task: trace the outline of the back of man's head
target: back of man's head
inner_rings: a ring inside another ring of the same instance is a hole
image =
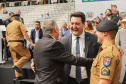
[[[81,17],[82,24],[83,23],[84,23],[86,19],[85,16],[85,14],[81,12],[75,12],[71,14],[70,19],[70,21],[72,17]]]
[[[58,27],[56,21],[53,19],[46,19],[44,22],[42,27],[44,35],[45,34],[52,34],[53,31],[55,27]]]

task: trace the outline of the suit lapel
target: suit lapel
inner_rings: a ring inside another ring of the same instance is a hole
[[[42,34],[41,36],[42,31],[41,33],[42,29],[40,27],[39,34],[39,39],[41,39]]]
[[[87,59],[89,45],[89,36],[87,32],[85,32],[85,46],[84,53],[85,51],[85,56]]]
[[[36,32],[36,31],[34,29],[33,36],[34,34],[34,38],[35,40]]]
[[[68,50],[71,54],[72,42],[72,34],[71,34],[68,39],[68,47],[69,45]]]

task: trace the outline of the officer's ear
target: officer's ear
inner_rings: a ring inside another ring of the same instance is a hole
[[[108,32],[103,32],[103,35],[106,36],[108,35]]]

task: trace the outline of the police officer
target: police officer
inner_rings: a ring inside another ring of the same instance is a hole
[[[121,64],[121,57],[118,50],[117,46],[115,44],[115,37],[118,30],[118,26],[117,26],[116,22],[109,20],[105,20],[98,24],[98,25],[96,29],[97,29],[97,33],[96,33],[98,37],[98,42],[102,44],[102,45],[99,50],[98,54],[92,65],[91,72],[91,77],[90,84],[118,84],[119,78],[120,80]]]
[[[22,79],[22,75],[20,70],[26,62],[27,62],[31,55],[30,54],[29,49],[28,51],[27,47],[23,47],[23,41],[24,37],[29,41],[31,45],[33,45],[31,40],[28,34],[27,35],[27,30],[20,21],[20,16],[19,14],[15,14],[14,16],[13,14],[13,21],[7,26],[6,31],[6,36],[8,43],[9,49],[11,53],[13,59],[13,63],[14,63],[13,69],[15,69],[15,71],[16,79],[18,80]],[[19,57],[22,56],[21,58]]]

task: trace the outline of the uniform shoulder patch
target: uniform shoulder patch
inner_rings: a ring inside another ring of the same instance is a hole
[[[109,75],[110,73],[110,71],[107,67],[103,67],[101,70],[101,74],[104,75]]]
[[[104,57],[106,57],[113,58],[113,56],[108,54],[104,54],[103,58]]]
[[[111,62],[111,58],[109,57],[104,57],[103,61],[103,65],[107,67],[108,66],[109,66]]]

